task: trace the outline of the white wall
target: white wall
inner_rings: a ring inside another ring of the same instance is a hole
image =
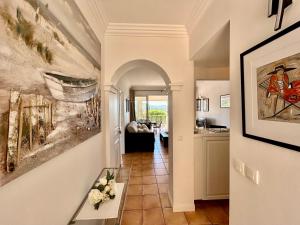
[[[181,84],[175,86],[180,90],[172,92],[172,101],[174,102],[172,110],[174,119],[172,134],[173,132],[173,157],[174,163],[172,168],[170,168],[174,188],[171,194],[173,205],[175,211],[194,210],[194,203],[193,164],[189,163],[193,161],[193,140],[194,114],[193,105],[194,87],[193,64],[189,59],[188,38],[184,37],[183,38],[144,36],[117,35],[115,36],[105,36],[105,54],[104,56],[105,84],[111,84],[113,76],[119,67],[128,62],[139,59],[148,60],[157,64],[168,74],[169,78],[173,84]],[[186,175],[188,171],[189,176]]]
[[[130,83],[126,80],[128,79],[121,79],[116,86],[121,92],[121,102],[120,106],[121,114],[121,132],[122,132],[120,136],[120,148],[121,154],[124,154],[125,152],[125,128],[128,123],[129,123],[130,119],[130,113],[128,112],[126,112],[126,99],[129,99],[129,95]]]
[[[192,59],[202,47],[219,31],[228,23],[229,19],[230,11],[229,4],[229,0],[224,0],[220,1],[216,0],[209,0],[208,6],[206,10],[201,17],[199,21],[195,27],[190,33],[190,50],[189,54]]]
[[[194,69],[195,80],[229,80],[229,67],[221,67],[207,68],[201,67],[196,65]]]
[[[273,30],[275,22],[275,17],[267,18],[268,1],[255,0],[247,1],[231,0],[231,37],[230,58],[231,66],[230,70],[231,92],[231,130],[230,134],[231,138],[231,159],[240,159],[251,167],[260,171],[261,177],[261,185],[255,185],[234,171],[231,166],[230,179],[230,225],[282,225],[284,224],[295,225],[300,224],[299,208],[300,196],[300,153],[261,142],[245,138],[242,135],[241,95],[240,86],[240,53],[269,37],[275,34]],[[283,28],[288,26],[300,20],[300,1],[293,1],[292,6],[286,10],[283,22]]]
[[[218,80],[210,81],[199,80],[197,81],[196,82],[196,90],[197,88],[196,94],[197,92],[196,97],[203,96],[206,98],[209,98],[209,112],[205,112],[199,111],[196,112],[196,119],[199,118],[204,117],[208,119],[212,124],[217,125],[221,125],[225,126],[230,127],[230,109],[228,108],[220,108],[220,95],[225,95],[230,93],[230,86],[229,81],[216,81]]]
[[[77,146],[23,175],[11,182],[0,188],[0,225],[66,225],[81,202],[85,195],[104,166],[104,159],[102,145],[102,133],[91,138]]]

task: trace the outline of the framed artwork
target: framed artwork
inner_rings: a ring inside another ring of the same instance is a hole
[[[209,98],[203,98],[201,101],[201,107],[203,112],[209,112]]]
[[[300,21],[244,52],[240,55],[241,63],[241,81],[242,103],[243,136],[294,150],[300,151],[300,140],[299,136],[300,130]]]
[[[1,0],[0,5],[0,120],[0,186],[5,184],[78,145],[93,136],[101,133],[101,85],[99,80],[101,67],[97,60],[95,53],[101,51],[101,45],[85,20],[75,2],[69,1],[65,9],[66,15],[69,19],[70,24],[66,24],[56,19],[53,3],[46,4],[40,0],[28,0],[24,1],[12,0]],[[72,34],[68,28],[81,29],[87,44],[91,48],[83,48],[78,33]]]
[[[196,100],[196,111],[201,111],[201,100],[202,99],[198,98]]]
[[[230,95],[228,94],[226,95],[221,95],[220,98],[220,108],[230,108]]]

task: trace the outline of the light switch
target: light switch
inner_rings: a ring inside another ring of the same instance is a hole
[[[254,170],[250,168],[247,166],[245,166],[245,176],[249,179],[254,183],[258,185],[260,181],[260,175],[258,170]]]
[[[236,171],[243,176],[245,176],[245,163],[240,160],[236,159],[233,159],[233,166]]]

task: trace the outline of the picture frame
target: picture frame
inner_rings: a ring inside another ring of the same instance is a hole
[[[201,99],[201,107],[203,112],[209,112],[209,98],[205,98]]]
[[[300,21],[289,27],[240,54],[241,82],[242,118],[242,130],[243,136],[249,138],[296,151],[300,151],[300,141],[299,137],[300,129]]]
[[[221,95],[220,98],[220,108],[230,108],[230,94],[225,94],[227,95]]]

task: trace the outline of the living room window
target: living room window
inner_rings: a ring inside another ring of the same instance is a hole
[[[168,127],[168,96],[166,95],[148,95],[146,96],[136,96],[135,99],[135,109],[136,117],[137,121],[148,120],[146,121],[151,121],[152,123],[161,124],[161,128],[164,128],[166,131]]]

